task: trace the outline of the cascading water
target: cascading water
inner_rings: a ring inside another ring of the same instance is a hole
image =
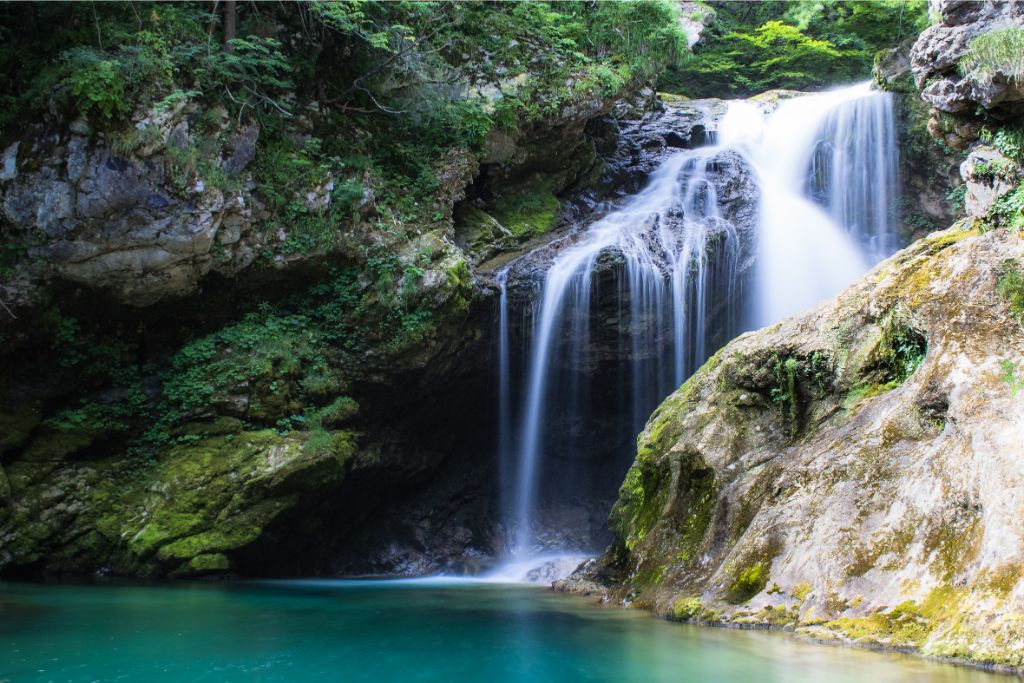
[[[714,134],[714,121],[706,121],[713,145],[670,154],[651,176],[648,185],[556,253],[530,310],[529,345],[520,384],[511,378],[508,268],[499,275],[500,296],[499,337],[500,441],[505,467],[515,485],[506,500],[510,561],[520,572],[528,560],[560,548],[538,534],[538,498],[541,488],[540,471],[546,457],[556,455],[564,462],[580,462],[569,456],[592,445],[587,439],[595,368],[601,362],[591,347],[591,320],[609,292],[600,290],[613,281],[618,309],[613,317],[602,311],[600,322],[615,319],[621,358],[617,391],[607,392],[621,413],[629,416],[627,445],[662,399],[683,382],[715,348],[751,325],[766,325],[834,294],[898,246],[891,227],[897,179],[891,101],[888,95],[870,92],[866,84],[782,101],[770,116],[752,102],[732,102]],[[747,226],[735,215],[737,186],[756,204]],[[746,298],[748,270],[753,270],[754,298]],[[521,402],[516,415],[513,388],[521,388]],[[560,475],[568,480],[583,473],[566,470]]]
[[[723,142],[739,147],[757,175],[762,192],[758,237],[757,275],[754,286],[758,296],[751,321],[757,326],[768,325],[836,294],[873,264],[893,252],[899,243],[893,228],[898,183],[891,95],[872,92],[867,83],[828,92],[784,101],[769,118],[750,102],[733,103],[721,124]]]

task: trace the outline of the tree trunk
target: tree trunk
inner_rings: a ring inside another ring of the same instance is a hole
[[[233,48],[230,42],[236,37],[236,21],[237,17],[236,10],[236,4],[235,0],[226,0],[224,4],[225,5],[224,14],[224,37],[225,49],[229,52],[233,52]]]

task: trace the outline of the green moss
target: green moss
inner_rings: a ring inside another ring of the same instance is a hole
[[[932,565],[937,574],[946,580],[951,580],[977,553],[980,547],[983,528],[980,516],[981,510],[980,505],[964,500],[962,506],[958,504],[955,515],[933,525],[926,535],[924,541],[926,552],[930,555]]]
[[[14,413],[0,413],[0,455],[20,447],[28,440],[29,436],[42,419],[41,413],[27,402]]]
[[[523,239],[545,233],[555,226],[562,205],[546,181],[539,176],[495,201],[491,211],[493,217],[517,239]]]
[[[906,601],[890,609],[880,609],[865,617],[836,619],[825,624],[829,628],[856,642],[879,643],[894,647],[907,648],[918,648],[926,641],[931,633],[937,629],[945,630],[959,612],[965,589],[942,585],[932,590],[922,602]]]
[[[854,618],[841,618],[826,623],[826,627],[835,630],[855,642],[867,642],[872,643],[885,642],[895,647],[917,647],[927,638],[931,625],[929,620],[917,611],[917,604],[907,601],[889,611],[878,611],[866,617]]]
[[[645,537],[658,521],[667,497],[667,489],[665,485],[668,474],[666,464],[638,458],[629,470],[619,492],[619,496],[610,515],[610,522],[615,533],[623,542],[627,550],[633,550]]]
[[[211,553],[197,556],[191,559],[187,566],[190,573],[202,573],[224,571],[230,569],[230,561],[225,555],[218,553]]]
[[[765,563],[758,563],[745,566],[739,569],[734,576],[727,589],[727,598],[735,604],[745,602],[753,597],[763,590],[767,582],[769,574],[769,565]]]
[[[1001,597],[1005,598],[1011,594],[1024,578],[1024,564],[1016,562],[1009,562],[990,570],[986,571],[981,582],[984,587],[994,592]]]
[[[1019,263],[1015,260],[1009,259],[1002,263],[1001,272],[997,284],[997,292],[1009,306],[1011,314],[1016,318],[1019,323],[1024,324],[1024,274]]]
[[[913,327],[897,313],[893,313],[886,320],[882,327],[882,334],[878,344],[868,359],[873,362],[879,374],[879,381],[886,384],[900,384],[916,371],[923,361],[927,351],[927,342],[922,332]]]
[[[473,299],[473,275],[466,260],[460,259],[446,269],[447,281],[451,305],[456,312],[463,313],[468,311]]]
[[[678,620],[687,620],[696,616],[703,608],[701,597],[696,596],[691,597],[681,598],[674,601],[672,608],[672,617]]]
[[[704,605],[702,599],[698,596],[692,596],[679,598],[674,601],[668,618],[680,621],[693,621],[709,623],[716,623],[722,621],[722,616],[720,612],[710,607]]]
[[[785,432],[792,437],[796,436],[802,429],[804,417],[812,402],[830,388],[834,379],[834,370],[832,361],[826,353],[817,351],[810,354],[792,354],[784,350],[776,350],[771,352],[759,374],[768,373],[769,379],[768,391],[771,401],[781,410]]]
[[[791,594],[797,601],[803,602],[812,590],[811,584],[804,582],[795,585],[792,590]]]
[[[86,448],[97,442],[105,434],[102,430],[89,426],[62,426],[38,431],[26,446],[22,457],[27,460],[42,462],[52,462],[61,460]]]
[[[746,602],[762,591],[767,584],[773,559],[780,549],[779,542],[772,538],[764,541],[747,552],[727,567],[726,572],[728,579],[724,594],[726,599],[733,604],[738,604]]]
[[[711,520],[717,500],[717,490],[713,469],[692,470],[687,485],[685,516],[680,536],[680,549],[677,555],[677,560],[688,563],[695,559],[698,555]]]
[[[344,476],[346,463],[355,453],[354,435],[347,432],[296,433],[285,437],[270,429],[257,432],[229,433],[181,443],[161,454],[160,464],[148,472],[116,496],[105,495],[103,501],[95,500],[96,507],[109,509],[96,523],[96,527],[106,538],[124,538],[130,553],[145,562],[154,562],[185,574],[213,570],[214,555],[227,555],[259,538],[267,525],[298,502],[301,495],[339,482]],[[202,428],[231,427],[224,420]],[[191,564],[192,559],[206,556],[197,567]]]
[[[843,407],[851,411],[863,400],[891,391],[907,380],[923,364],[927,351],[927,342],[922,332],[913,327],[900,312],[892,311],[882,322],[878,341],[869,353],[863,365],[858,372],[858,381],[847,393],[843,400]]]
[[[630,583],[636,590],[643,591],[660,586],[664,578],[667,571],[667,565],[662,564],[645,568],[635,574],[632,578]]]
[[[765,605],[762,611],[752,614],[752,621],[761,624],[767,624],[779,628],[789,627],[795,624],[799,618],[799,610],[781,605],[771,606]]]
[[[894,531],[878,533],[867,545],[860,545],[853,547],[849,553],[850,561],[846,568],[846,575],[852,577],[862,576],[878,565],[878,560],[885,555],[890,554],[896,556],[881,569],[896,569],[904,558],[908,549],[913,542],[920,525],[916,519],[912,519]]]
[[[346,423],[353,419],[358,413],[360,408],[358,403],[350,397],[342,396],[336,399],[331,403],[316,413],[317,419],[320,424],[325,427],[337,427]]]

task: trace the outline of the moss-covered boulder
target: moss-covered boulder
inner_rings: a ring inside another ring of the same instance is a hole
[[[591,592],[598,583],[612,597],[677,619],[790,627],[815,637],[913,649],[923,653],[1016,667],[1024,666],[1024,422],[1019,417],[1024,406],[1024,329],[1014,304],[1024,243],[1016,234],[999,231],[979,232],[966,222],[922,240],[894,255],[833,301],[768,328],[743,335],[722,349],[656,411],[639,437],[637,459],[627,475],[610,520],[616,539],[606,556],[561,586]]]
[[[7,501],[11,510],[0,526],[0,569],[22,568],[50,572],[110,571],[116,574],[153,575],[192,575],[232,571],[234,553],[260,539],[266,526],[291,509],[342,482],[356,450],[353,434],[342,431],[293,432],[284,437],[274,430],[244,431],[239,421],[226,417],[212,424],[194,425],[178,438],[178,443],[162,451],[154,462],[135,462],[94,452],[47,450],[48,458],[20,459],[9,465]],[[34,437],[32,444],[49,436]]]

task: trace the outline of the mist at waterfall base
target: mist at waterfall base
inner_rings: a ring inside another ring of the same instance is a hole
[[[771,112],[769,102],[731,101],[724,116],[705,120],[709,145],[668,154],[640,192],[621,201],[592,225],[564,239],[528,297],[516,307],[509,292],[518,274],[515,261],[499,274],[499,437],[507,563],[496,574],[508,579],[549,580],[572,562],[551,563],[552,557],[595,554],[607,543],[584,511],[596,508],[606,514],[635,451],[635,438],[654,409],[716,350],[745,330],[771,324],[833,296],[901,245],[894,229],[898,189],[897,156],[892,97],[865,84],[780,100]],[[742,199],[731,195],[745,177],[753,184]]]

